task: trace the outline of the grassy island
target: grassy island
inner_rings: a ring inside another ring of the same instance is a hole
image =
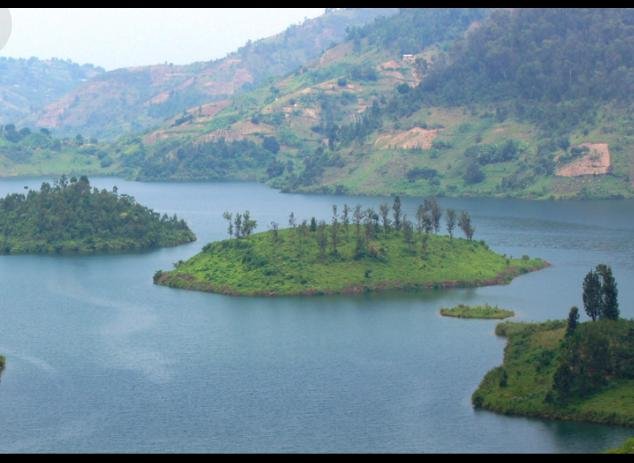
[[[550,321],[542,323],[525,323],[505,322],[496,326],[496,334],[507,337],[508,343],[505,349],[503,365],[488,372],[472,397],[473,406],[505,414],[530,416],[552,419],[583,421],[617,425],[634,426],[634,329],[634,320],[604,320],[583,322],[568,336],[566,321]]]
[[[487,304],[480,306],[469,306],[461,304],[452,308],[442,308],[439,313],[443,316],[460,318],[481,319],[502,319],[512,317],[516,314],[511,310],[501,309],[497,307],[493,307]]]
[[[362,213],[359,206],[355,211],[353,223],[349,223],[347,213],[351,210],[345,206],[343,216],[337,216],[335,206],[332,224],[313,220],[297,225],[291,213],[291,228],[278,230],[276,223],[270,231],[256,234],[242,233],[236,238],[207,244],[201,253],[184,262],[179,262],[172,271],[157,271],[154,277],[154,283],[180,288],[234,295],[257,296],[306,295],[353,293],[378,290],[484,286],[509,283],[514,276],[545,267],[547,263],[540,259],[512,259],[494,252],[483,242],[435,234],[433,224],[428,227],[421,226],[417,232],[411,222],[397,212],[393,221],[387,220],[387,214],[383,214],[383,226],[379,221],[379,216],[371,210]],[[470,239],[474,230],[463,214],[462,223]],[[238,228],[242,227],[245,219],[241,216]],[[230,219],[230,233],[236,229]],[[421,210],[421,223],[427,223]],[[381,209],[384,213],[388,206],[382,205]]]
[[[129,251],[176,245],[194,241],[196,237],[183,220],[157,213],[135,202],[133,197],[118,193],[116,187],[111,192],[91,187],[86,176],[68,179],[63,176],[52,186],[46,182],[42,184],[40,191],[30,191],[26,194],[11,194],[0,200],[0,254],[45,253],[81,253]]]

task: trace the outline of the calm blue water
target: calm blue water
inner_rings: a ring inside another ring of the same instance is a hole
[[[222,211],[250,209],[263,231],[272,220],[285,224],[290,210],[300,217],[330,217],[333,202],[378,206],[386,198],[354,198],[281,194],[262,185],[246,183],[136,183],[110,178],[94,179],[93,184],[133,195],[143,205],[185,218],[200,239],[193,244],[134,255],[67,257],[37,256],[0,256],[0,350],[8,359],[0,386],[0,452],[287,452],[357,451],[374,452],[592,452],[618,445],[634,431],[620,428],[509,417],[473,410],[469,398],[486,372],[501,363],[505,341],[493,335],[495,321],[460,320],[438,317],[439,307],[460,303],[484,302],[514,308],[522,321],[566,317],[570,305],[581,305],[580,288],[585,273],[599,262],[611,264],[619,285],[622,316],[634,316],[634,238],[634,202],[533,202],[509,200],[441,200],[441,206],[470,210],[476,227],[476,238],[486,240],[494,250],[516,256],[527,254],[548,259],[553,267],[515,279],[511,285],[473,289],[432,291],[419,294],[387,294],[347,297],[285,298],[237,298],[153,286],[152,273],[196,254],[205,243],[225,237]],[[37,189],[42,180],[0,180],[0,195],[22,191],[25,184]],[[412,218],[417,200],[405,199],[405,210]]]

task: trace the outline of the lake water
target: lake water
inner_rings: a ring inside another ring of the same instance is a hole
[[[0,351],[8,360],[0,385],[0,452],[595,452],[619,444],[634,433],[633,429],[503,416],[473,409],[469,398],[486,372],[501,363],[505,340],[494,335],[495,321],[440,318],[438,309],[458,303],[490,303],[514,309],[519,320],[564,319],[572,305],[582,306],[580,286],[585,273],[600,262],[611,265],[618,283],[622,317],[634,318],[634,232],[634,202],[535,202],[512,200],[440,200],[442,206],[471,211],[477,237],[500,253],[545,257],[553,266],[518,278],[506,286],[396,294],[302,298],[239,298],[153,286],[152,274],[198,252],[205,243],[226,237],[222,212],[249,209],[263,231],[273,219],[284,225],[291,210],[301,218],[329,218],[333,202],[376,206],[387,198],[355,198],[286,194],[252,183],[138,183],[99,177],[92,184],[132,195],[143,205],[185,218],[199,238],[196,243],[139,254],[96,256],[0,256]],[[42,179],[0,180],[0,196],[40,186]],[[403,201],[407,215],[413,218],[417,200],[408,198]]]

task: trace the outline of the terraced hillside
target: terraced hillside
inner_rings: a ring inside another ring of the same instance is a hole
[[[346,28],[367,23],[378,16],[393,14],[397,9],[383,8],[356,8],[352,9],[331,9],[324,15],[289,28],[281,34],[250,43],[221,59],[184,65],[163,64],[120,69],[105,73],[86,82],[45,107],[33,120],[37,126],[53,129],[60,133],[113,138],[124,133],[135,133],[157,125],[186,109],[226,99],[243,88],[257,84],[268,78],[282,75],[319,56],[324,49],[344,38]]]

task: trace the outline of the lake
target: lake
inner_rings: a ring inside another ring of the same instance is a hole
[[[582,307],[581,286],[584,275],[599,262],[611,265],[619,286],[619,299],[622,317],[634,318],[634,249],[634,200],[545,202],[483,199],[440,199],[441,206],[469,210],[476,229],[475,239],[484,239],[493,250],[517,257],[526,254],[548,260],[553,267],[519,277],[509,285],[480,288],[340,296],[268,298],[233,297],[153,286],[153,274],[197,253],[207,242],[227,237],[222,212],[250,210],[262,232],[272,220],[286,226],[290,211],[300,218],[330,218],[332,204],[375,206],[390,198],[286,194],[255,183],[141,183],[112,178],[94,178],[93,185],[132,195],[143,205],[184,218],[199,238],[195,243],[145,253],[90,256],[0,256],[0,351],[8,360],[0,385],[0,452],[595,452],[619,445],[634,433],[634,429],[503,416],[473,409],[469,398],[486,372],[501,363],[506,340],[494,336],[495,321],[440,318],[439,308],[460,303],[488,303],[516,310],[516,320],[536,321],[565,318],[571,305]],[[39,186],[44,179],[1,179],[0,196]],[[404,198],[403,209],[412,218],[420,199]]]

